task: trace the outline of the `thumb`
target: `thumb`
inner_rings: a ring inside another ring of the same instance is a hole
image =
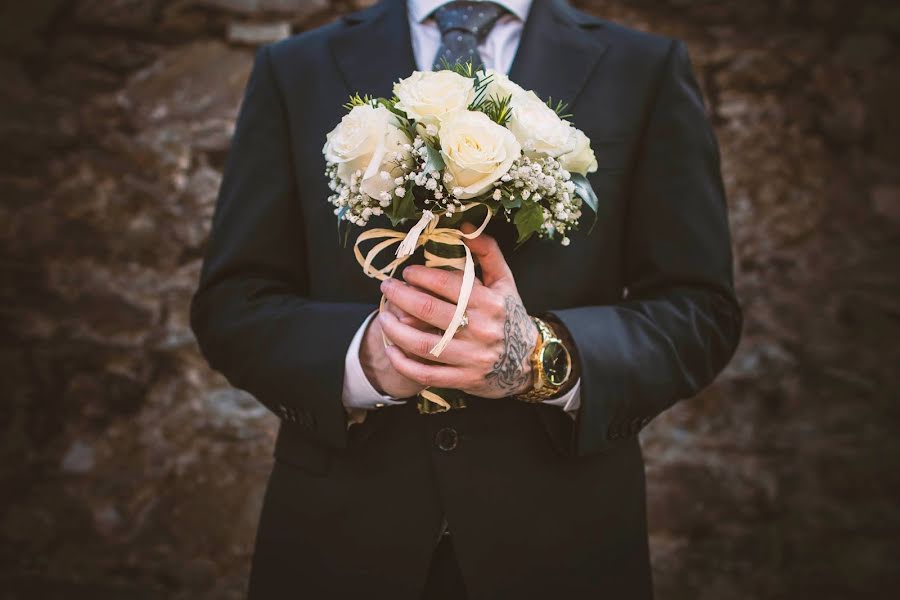
[[[464,242],[468,247],[482,269],[482,278],[485,286],[492,287],[495,282],[512,278],[512,273],[495,239],[483,232],[479,236],[471,239],[463,238]],[[464,233],[471,233],[477,229],[472,223],[464,222],[459,229]]]

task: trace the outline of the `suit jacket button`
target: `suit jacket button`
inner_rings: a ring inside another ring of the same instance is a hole
[[[459,438],[458,432],[454,428],[446,427],[438,431],[435,436],[435,443],[437,447],[443,451],[447,451],[448,452],[453,450],[458,446]]]

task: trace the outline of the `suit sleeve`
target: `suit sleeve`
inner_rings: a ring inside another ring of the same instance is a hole
[[[240,109],[217,200],[199,282],[190,304],[190,323],[202,353],[212,368],[223,374],[231,385],[249,392],[283,420],[294,423],[327,446],[341,449],[347,445],[347,416],[341,401],[345,356],[353,336],[375,305],[316,301],[309,297],[306,242],[291,148],[287,114],[273,71],[268,46],[257,50]]]
[[[625,300],[616,304],[577,307],[548,311],[567,328],[576,346],[581,375],[581,402],[576,421],[568,427],[564,437],[566,453],[581,456],[604,451],[619,440],[634,436],[654,417],[680,399],[694,396],[714,379],[734,354],[742,327],[742,314],[733,286],[731,242],[717,144],[684,43],[677,40],[672,42],[645,124],[634,168],[626,219],[624,272],[626,289]]]

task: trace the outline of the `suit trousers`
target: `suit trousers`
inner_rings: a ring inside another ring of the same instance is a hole
[[[422,600],[465,600],[467,596],[464,584],[453,546],[452,535],[447,534],[441,536],[432,556]]]

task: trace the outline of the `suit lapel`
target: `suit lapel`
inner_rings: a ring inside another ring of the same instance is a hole
[[[607,44],[593,37],[588,30],[604,26],[602,21],[575,11],[562,0],[534,0],[524,27],[521,40],[509,74],[510,78],[524,88],[533,90],[543,99],[552,98],[554,102],[561,100],[572,107],[598,61],[607,48]]]
[[[603,22],[573,10],[562,0],[533,0],[509,75],[517,83],[527,89],[533,89],[542,98],[560,99],[572,106],[598,61],[607,48],[606,43],[592,36],[588,30],[603,26]],[[395,81],[408,75],[416,69],[412,46],[405,0],[383,0],[368,9],[343,17],[350,27],[335,34],[329,42],[338,66],[350,91],[388,97]]]
[[[533,0],[509,75],[517,83],[527,89],[533,89],[542,98],[560,99],[572,106],[598,61],[607,48],[606,43],[591,36],[588,30],[604,26],[603,22],[573,10],[562,0]],[[405,0],[383,0],[368,9],[345,16],[344,20],[350,27],[335,34],[330,41],[332,53],[350,91],[388,97],[396,80],[407,76],[417,68],[413,53]]]
[[[408,76],[416,67],[412,47],[405,0],[383,0],[368,9],[345,16],[343,20],[351,26],[337,33],[330,39],[330,46],[338,66],[351,93],[370,94],[377,97],[389,97],[392,93],[393,82]]]

